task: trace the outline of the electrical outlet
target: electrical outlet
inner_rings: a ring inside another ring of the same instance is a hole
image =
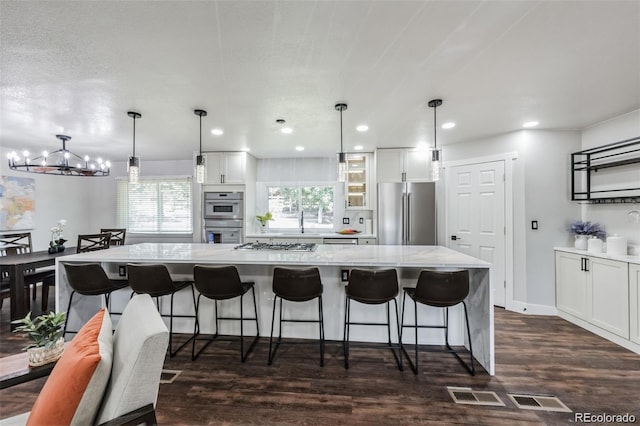
[[[532,230],[538,230],[538,222],[537,220],[533,220],[531,223],[531,226]]]
[[[343,224],[349,225],[348,224],[350,223],[350,219],[348,218],[343,218]]]
[[[341,281],[344,282],[348,282],[349,278],[349,270],[341,270]]]
[[[359,224],[364,224],[364,218],[359,218]]]
[[[123,277],[126,276],[126,265],[119,265],[118,268],[118,272],[119,276]]]

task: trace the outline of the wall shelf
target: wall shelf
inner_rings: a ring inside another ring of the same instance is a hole
[[[640,163],[640,136],[630,139],[580,151],[571,154],[571,192],[572,200],[597,204],[640,203],[640,167],[632,166]]]

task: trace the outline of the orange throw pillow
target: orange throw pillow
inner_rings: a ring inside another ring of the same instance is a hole
[[[62,356],[58,361],[41,391],[34,405],[27,421],[27,425],[51,425],[92,424],[96,415],[110,375],[112,360],[112,326],[108,311],[103,307],[96,315],[85,324],[64,351]]]

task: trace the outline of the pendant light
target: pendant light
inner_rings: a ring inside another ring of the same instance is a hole
[[[346,156],[343,150],[343,133],[342,112],[347,109],[347,104],[343,103],[339,103],[335,105],[335,109],[340,112],[340,152],[338,155],[338,181],[345,182],[346,180],[347,165],[346,164]]]
[[[440,176],[440,152],[437,148],[437,142],[436,133],[437,129],[436,110],[438,106],[442,105],[443,100],[439,99],[433,99],[428,102],[428,106],[434,108],[434,147],[432,153],[432,181],[438,181]]]
[[[207,112],[205,110],[197,109],[193,111],[196,115],[200,117],[200,135],[199,150],[199,154],[196,159],[196,166],[195,171],[196,179],[197,183],[202,184],[205,182],[206,176],[206,165],[205,158],[202,154],[202,117],[207,116]]]
[[[127,170],[128,174],[128,179],[129,183],[137,183],[139,179],[140,169],[140,162],[139,157],[136,157],[135,152],[135,136],[136,132],[135,127],[135,119],[141,118],[141,114],[137,112],[129,111],[128,110],[127,115],[133,119],[133,152],[131,157],[129,157]]]

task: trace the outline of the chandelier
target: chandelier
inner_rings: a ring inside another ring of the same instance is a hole
[[[14,150],[7,155],[10,169],[18,171],[47,174],[73,176],[82,176],[91,177],[108,176],[110,171],[110,162],[98,158],[92,161],[88,155],[82,157],[70,151],[66,147],[66,142],[72,138],[66,135],[55,135],[62,143],[62,148],[52,152],[43,151],[42,155],[32,158],[30,153],[26,150],[22,152],[22,158]]]

